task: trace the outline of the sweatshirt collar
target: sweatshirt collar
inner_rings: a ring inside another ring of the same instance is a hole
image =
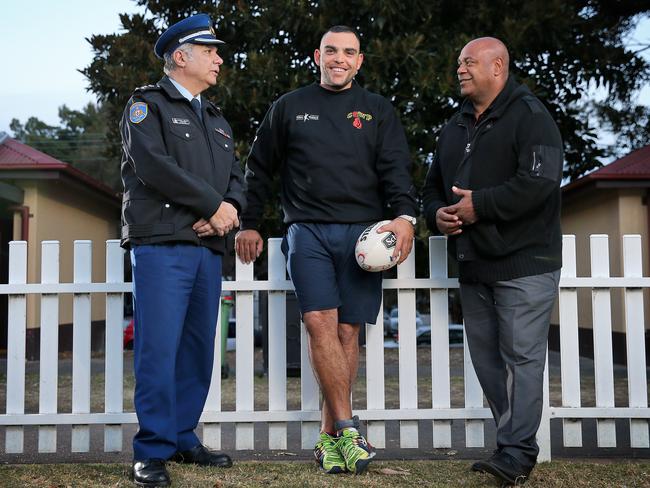
[[[484,116],[490,115],[496,117],[500,115],[511,102],[530,92],[526,86],[518,83],[511,74],[504,87],[490,105],[483,113]],[[460,111],[463,116],[469,116],[474,117],[474,107],[471,101],[467,97],[462,103]]]

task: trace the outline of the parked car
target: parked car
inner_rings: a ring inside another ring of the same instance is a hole
[[[398,332],[398,308],[393,308],[390,313],[389,316],[388,326],[386,326],[386,321],[385,323],[385,335],[396,336]],[[419,312],[416,310],[416,319],[415,323],[416,329],[423,326],[423,322]],[[389,333],[386,333],[387,329]]]
[[[452,323],[448,325],[449,337],[449,343],[450,347],[458,347],[463,345],[463,325]],[[418,345],[423,344],[431,344],[431,329],[429,325],[424,325],[416,329],[416,340]]]
[[[131,317],[130,319],[126,318],[125,321],[126,325],[123,329],[123,349],[126,350],[133,349],[134,327],[134,321]]]

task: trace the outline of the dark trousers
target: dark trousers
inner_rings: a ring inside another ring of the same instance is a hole
[[[560,270],[550,273],[490,283],[461,283],[460,288],[466,334],[472,361],[497,426],[497,447],[515,458],[527,467],[535,464],[539,450],[535,438],[541,419],[543,395],[543,373],[545,364],[550,315],[557,296]]]
[[[221,257],[206,248],[183,244],[135,246],[131,251],[133,275],[134,321],[134,367],[136,383],[134,401],[139,424],[139,429],[133,440],[134,460],[142,460],[154,458],[169,459],[175,452],[191,449],[200,443],[194,432],[203,409],[211,380],[218,305],[221,291]]]

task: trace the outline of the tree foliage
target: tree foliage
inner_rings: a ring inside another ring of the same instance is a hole
[[[121,184],[119,176],[119,158],[115,155],[119,147],[119,141],[109,140],[107,136],[107,113],[106,108],[89,103],[82,111],[71,110],[65,104],[59,108],[60,125],[51,126],[35,117],[30,117],[24,125],[17,119],[12,119],[10,127],[15,138],[61,161],[66,162],[92,176],[117,191],[121,191]]]
[[[630,147],[650,142],[647,128],[638,126],[646,119],[631,116],[644,111],[633,103],[635,94],[650,78],[648,62],[625,46],[625,39],[641,17],[650,11],[648,0],[531,0],[459,1],[437,0],[284,0],[222,1],[136,0],[146,8],[146,15],[121,15],[123,33],[93,36],[89,39],[96,57],[84,71],[92,91],[98,95],[110,118],[109,138],[119,141],[117,127],[124,105],[135,87],[157,81],[162,73],[161,64],[151,49],[160,33],[170,24],[197,12],[209,13],[215,19],[219,36],[229,43],[220,49],[225,61],[217,86],[206,93],[222,107],[237,137],[239,153],[245,158],[257,127],[271,102],[283,93],[317,80],[318,74],[311,58],[323,32],[332,25],[345,24],[358,28],[366,58],[357,80],[364,86],[391,99],[403,120],[416,166],[413,174],[417,183],[422,181],[435,147],[437,132],[458,107],[459,97],[456,76],[456,60],[462,46],[472,38],[489,35],[502,39],[510,49],[512,72],[544,101],[557,122],[564,137],[566,159],[565,176],[574,179],[600,165],[609,152],[599,144],[597,131],[602,125],[613,129]],[[591,109],[585,96],[589,87],[599,87],[610,93],[606,101]]]

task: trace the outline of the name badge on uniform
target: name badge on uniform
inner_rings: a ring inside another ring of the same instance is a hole
[[[133,123],[137,124],[143,121],[146,117],[148,113],[148,105],[144,102],[136,102],[130,107],[129,114],[129,120]]]
[[[173,124],[186,125],[190,125],[190,121],[189,119],[173,118],[171,119]]]
[[[229,134],[226,133],[223,129],[219,128],[215,128],[215,131],[222,135],[223,136],[229,139],[231,138]]]

